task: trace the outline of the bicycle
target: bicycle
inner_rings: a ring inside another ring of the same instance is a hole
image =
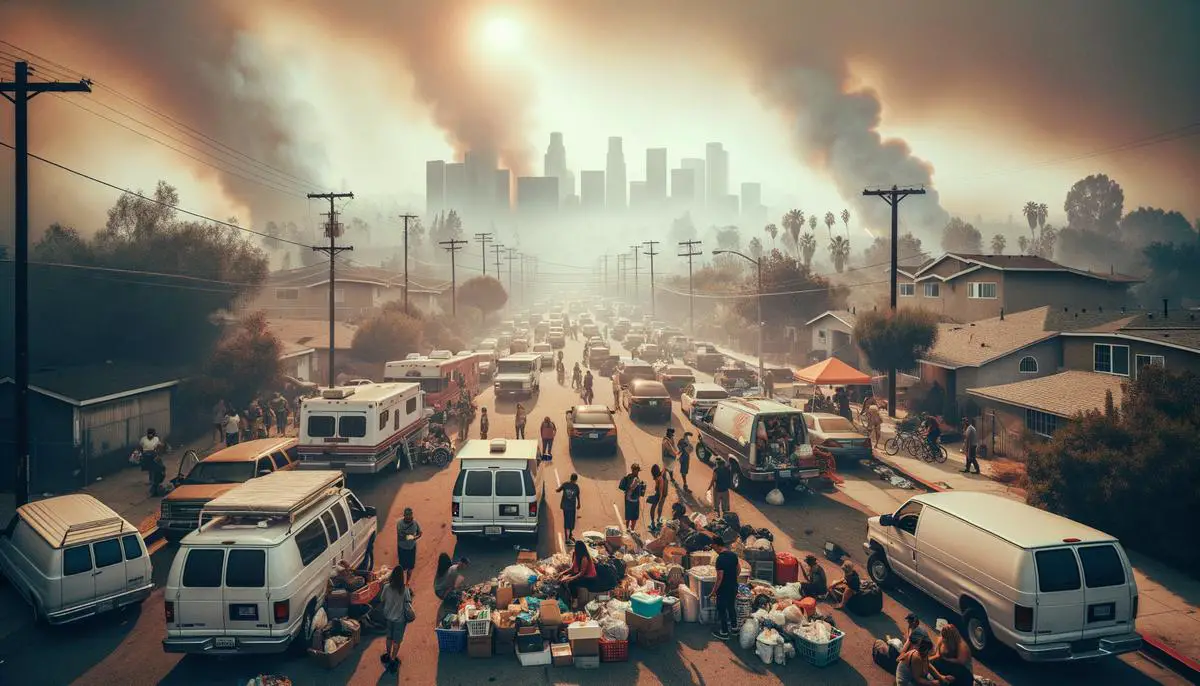
[[[911,456],[915,457],[919,448],[918,443],[923,442],[923,438],[913,431],[897,430],[896,433],[885,441],[884,448],[885,452],[890,456],[894,456],[903,448]]]
[[[926,462],[930,463],[934,462],[943,463],[947,461],[948,455],[946,448],[941,444],[940,437],[937,441],[937,451],[934,452],[927,440],[922,440],[918,448],[918,456]]]

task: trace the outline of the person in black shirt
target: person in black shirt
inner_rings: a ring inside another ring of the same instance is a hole
[[[938,444],[941,434],[940,427],[936,418],[930,416],[925,419],[925,436],[927,445],[931,455],[938,455],[940,448]]]
[[[838,598],[838,604],[834,606],[837,609],[843,609],[848,601],[861,590],[861,579],[852,562],[846,561],[842,565],[844,575],[842,580],[834,583],[830,590],[830,596]]]
[[[574,541],[573,535],[576,519],[576,515],[581,503],[580,494],[580,488],[578,484],[578,474],[572,472],[568,482],[559,486],[555,492],[562,492],[561,506],[563,513],[563,524],[565,540],[568,544]]]
[[[737,555],[729,550],[722,542],[715,541],[712,548],[718,552],[715,563],[717,580],[709,597],[715,601],[719,625],[712,635],[721,640],[729,640],[731,630],[737,630],[735,601],[738,584],[739,563]]]
[[[677,444],[678,456],[678,464],[683,486],[683,490],[690,493],[690,488],[687,483],[687,477],[690,467],[690,460],[693,447],[689,439],[693,434],[690,432],[685,432],[682,438],[680,438]]]
[[[713,506],[720,516],[729,511],[729,490],[731,486],[731,475],[730,468],[724,458],[717,458],[710,487],[713,493]]]

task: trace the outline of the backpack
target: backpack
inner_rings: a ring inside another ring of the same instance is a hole
[[[883,640],[877,640],[873,642],[872,651],[872,659],[876,665],[891,673],[895,673],[900,652]]]
[[[852,596],[846,604],[846,608],[849,612],[861,616],[873,616],[878,614],[882,611],[883,603],[883,596],[879,587],[871,581],[862,580],[859,591]]]

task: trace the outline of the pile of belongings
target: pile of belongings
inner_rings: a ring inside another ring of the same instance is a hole
[[[247,681],[246,686],[292,686],[292,682],[288,677],[275,675],[259,675]]]
[[[799,582],[775,587],[759,582],[752,582],[749,589],[753,613],[743,621],[738,634],[739,643],[744,650],[754,649],[764,664],[784,664],[796,655],[793,637],[799,637],[811,643],[830,643],[835,624],[831,615],[818,611],[815,599],[801,597]]]

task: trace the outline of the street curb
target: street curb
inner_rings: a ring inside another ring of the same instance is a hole
[[[1143,646],[1139,651],[1145,654],[1193,683],[1200,684],[1200,664],[1193,660],[1183,655],[1157,637],[1142,634]],[[874,454],[875,459],[886,465],[909,480],[921,486],[931,492],[944,492],[948,490],[917,476],[890,460],[880,458]]]

